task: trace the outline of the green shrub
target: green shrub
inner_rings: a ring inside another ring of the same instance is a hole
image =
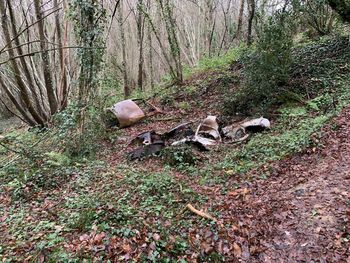
[[[165,163],[170,165],[173,166],[178,166],[180,167],[186,165],[193,165],[196,163],[197,159],[192,150],[191,146],[185,145],[180,145],[182,146],[170,147],[169,147],[163,150],[162,155]]]
[[[108,121],[108,116],[104,109],[106,108],[103,101],[100,101],[98,106],[91,106],[86,108],[85,129],[84,133],[80,133],[78,126],[78,117],[81,110],[78,106],[72,103],[63,111],[55,115],[54,122],[57,135],[55,138],[65,151],[66,155],[72,158],[90,157],[94,156],[100,144],[97,142],[106,137],[106,124]]]
[[[271,104],[275,102],[280,92],[279,87],[285,84],[289,77],[289,71],[292,60],[291,52],[292,46],[292,38],[291,31],[287,25],[286,16],[284,13],[273,17],[269,18],[257,40],[255,50],[247,50],[242,59],[244,67],[245,87],[236,92],[231,98],[227,100],[225,104],[227,109],[233,113],[238,112],[248,114],[259,112],[264,112]]]

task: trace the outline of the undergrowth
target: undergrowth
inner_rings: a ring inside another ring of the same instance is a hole
[[[326,37],[318,41],[314,42],[307,45],[294,47],[291,51],[291,57],[289,62],[281,68],[280,63],[275,55],[281,53],[266,55],[265,63],[262,61],[252,63],[248,60],[256,61],[257,57],[253,55],[249,58],[244,60],[244,64],[248,65],[243,68],[242,72],[243,78],[242,85],[233,93],[225,94],[223,113],[230,115],[241,113],[248,115],[267,114],[279,107],[287,103],[294,102],[303,102],[314,98],[322,94],[331,93],[337,88],[338,82],[347,77],[350,72],[348,60],[350,53],[350,48],[347,37]],[[279,76],[284,77],[279,80]]]
[[[350,103],[350,94],[349,90],[350,84],[350,79],[338,83],[336,91],[330,95],[327,93],[304,103],[292,104],[282,107],[277,111],[279,116],[275,121],[271,130],[265,132],[260,134],[254,134],[250,140],[240,149],[233,152],[233,154],[228,154],[226,158],[217,166],[225,170],[229,169],[238,174],[243,174],[266,163],[282,159],[289,155],[299,152],[315,143],[315,138],[318,140],[322,135],[320,132],[321,128],[333,117],[337,115],[344,107]]]
[[[193,156],[192,150],[187,147],[166,150],[163,154],[164,166],[150,173],[145,167],[129,164],[110,167],[107,163],[94,160],[99,149],[101,138],[107,139],[106,133],[93,128],[86,144],[79,153],[75,152],[76,146],[71,136],[75,123],[72,108],[56,117],[57,127],[51,130],[33,130],[29,132],[13,132],[6,135],[6,147],[0,146],[1,169],[0,174],[0,199],[3,192],[10,196],[7,205],[0,204],[0,218],[6,218],[0,223],[8,226],[9,233],[17,242],[0,244],[0,257],[25,261],[15,257],[18,249],[28,250],[35,257],[44,253],[52,262],[65,261],[72,258],[90,260],[91,254],[82,252],[72,255],[65,251],[64,245],[68,238],[79,238],[81,234],[93,231],[107,233],[107,237],[115,237],[135,240],[145,235],[145,244],[154,246],[152,253],[139,255],[143,260],[156,262],[176,260],[181,255],[192,252],[188,234],[194,228],[209,227],[216,235],[219,230],[215,224],[191,214],[183,208],[189,203],[199,208],[207,201],[207,197],[196,192],[192,185],[200,187],[219,185],[219,194],[226,191],[227,176],[240,178],[244,178],[244,174],[269,162],[279,160],[298,152],[310,146],[318,146],[315,140],[322,136],[320,129],[345,106],[350,103],[349,74],[348,60],[350,49],[345,39],[328,39],[317,43],[295,48],[292,53],[293,61],[289,72],[291,76],[281,90],[289,92],[279,96],[278,110],[274,107],[272,129],[259,134],[252,135],[248,141],[240,145],[229,149],[225,146],[223,157],[208,163]],[[230,62],[240,56],[242,48],[230,51],[226,56],[216,59],[204,59],[196,70],[205,71],[223,67],[226,71],[210,75],[207,80],[197,85],[192,83],[187,87],[182,87],[184,101],[176,101],[173,94],[179,95],[176,90],[159,91],[163,100],[168,100],[181,110],[190,110],[193,105],[188,102],[189,97],[197,102],[198,106],[205,107],[198,98],[198,92],[210,85],[227,92],[223,95],[226,99],[226,112],[233,114],[228,105],[232,102],[231,84],[242,85],[241,75],[236,72],[230,72]],[[203,262],[219,262],[224,260],[220,254],[213,253],[209,256],[204,254],[199,255]],[[103,117],[92,109],[95,125],[103,124]],[[28,240],[35,243],[34,247],[26,248],[25,245]],[[209,211],[213,216],[221,217],[214,211]],[[223,171],[226,177],[218,176]],[[113,102],[107,99],[107,105]],[[105,241],[104,245],[110,245]]]

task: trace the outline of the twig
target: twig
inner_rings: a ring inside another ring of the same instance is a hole
[[[11,39],[9,43],[6,43],[4,47],[0,50],[0,54],[3,53],[3,52],[12,42],[26,31],[31,27],[43,20],[52,14],[62,9],[63,8],[59,8],[55,10],[44,16],[40,19],[36,21],[29,25],[21,31],[15,36]]]
[[[107,40],[109,36],[111,29],[114,17],[115,17],[117,9],[119,5],[121,0],[118,0],[115,5],[114,8],[110,21],[106,36],[105,41],[106,43],[107,41]]]
[[[192,212],[204,218],[217,222],[217,219],[216,219],[210,215],[202,211],[195,209],[191,204],[187,204],[186,208],[188,209]]]
[[[181,119],[178,117],[170,117],[166,118],[161,118],[157,119],[153,119],[151,120],[155,122],[162,121],[171,121]]]
[[[0,170],[5,168],[7,167],[17,160],[23,155],[26,153],[24,152],[21,153],[16,155],[12,160],[8,161],[5,165],[1,166],[0,165]],[[49,131],[45,134],[37,141],[29,147],[28,146],[27,152],[29,152],[29,150],[33,148],[46,139],[47,139],[47,135],[51,134],[50,133]],[[59,132],[57,132],[52,135],[53,136],[55,135]]]
[[[62,47],[49,49],[37,51],[35,51],[28,53],[20,55],[14,57],[10,57],[8,60],[0,62],[0,66],[1,65],[8,63],[10,61],[20,58],[29,56],[33,56],[37,54],[47,52],[59,50],[64,49],[105,49],[105,47],[89,47],[73,46],[70,46],[66,47]]]
[[[13,152],[17,154],[21,154],[22,153],[18,151],[13,149],[10,147],[0,142],[0,146],[1,146],[7,150],[11,152]],[[1,136],[0,138],[1,140]]]
[[[2,52],[4,53],[9,51],[12,50],[19,49],[17,48],[32,44],[37,43],[43,43],[50,44],[55,46],[59,46],[60,45],[52,42],[46,41],[36,40],[32,40],[34,41],[30,41],[19,45],[8,49],[3,50]]]

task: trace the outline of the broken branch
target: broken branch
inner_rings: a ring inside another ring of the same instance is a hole
[[[202,211],[198,210],[191,205],[192,204],[187,204],[186,208],[190,210],[192,212],[196,214],[201,217],[217,222],[217,219],[216,219],[210,215]]]

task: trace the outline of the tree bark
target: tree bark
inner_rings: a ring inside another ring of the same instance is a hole
[[[255,4],[255,0],[248,0],[249,14],[248,22],[247,39],[247,44],[250,45],[252,44],[252,32],[253,20],[255,16],[255,9],[256,5]]]
[[[137,17],[137,33],[138,37],[139,53],[138,72],[138,87],[142,92],[143,88],[143,75],[144,55],[143,47],[144,33],[144,17],[142,12],[143,4],[143,0],[138,0],[137,8],[138,12]]]
[[[40,49],[42,50],[41,55],[43,64],[42,65],[44,75],[44,79],[49,103],[51,112],[52,115],[56,113],[58,110],[58,104],[54,86],[53,85],[51,69],[51,65],[48,51],[44,51],[47,50],[46,40],[44,28],[44,23],[42,19],[41,2],[41,0],[35,0],[34,3],[35,11],[37,20],[41,22],[37,23],[39,33],[40,41]]]
[[[35,102],[35,107],[46,120],[48,118],[48,114],[45,112],[43,103],[44,102],[39,100],[39,94],[37,93],[36,86],[33,79],[32,74],[29,72],[33,71],[33,68],[30,70],[28,65],[25,59],[25,57],[23,57],[24,52],[23,52],[21,43],[19,38],[15,38],[14,41],[16,47],[15,49],[20,57],[19,59],[21,67],[22,67],[24,76],[27,80],[28,81],[32,97]],[[14,36],[18,35],[17,28],[17,23],[16,18],[11,5],[10,0],[7,0],[7,4],[9,11],[9,15],[11,23],[11,29],[12,33]],[[39,93],[41,92],[40,87],[38,87],[39,89]]]
[[[67,104],[65,99],[67,95],[67,75],[66,71],[64,53],[62,37],[62,33],[59,16],[59,13],[56,13],[55,18],[55,25],[57,33],[57,41],[59,46],[58,55],[59,53],[60,69],[60,79],[58,83],[57,84],[57,98],[60,110],[66,107]],[[58,0],[53,0],[54,6],[58,6]]]
[[[168,38],[168,42],[169,44],[173,62],[175,65],[175,71],[174,77],[175,75],[174,81],[178,83],[182,83],[183,81],[182,65],[181,56],[181,52],[176,32],[176,25],[173,16],[173,7],[168,0],[162,1],[164,0],[157,0],[158,4],[164,20]]]
[[[20,91],[20,96],[24,103],[26,107],[32,116],[36,124],[44,125],[46,121],[38,112],[35,108],[32,102],[30,94],[28,88],[21,77],[21,72],[16,60],[12,59],[10,62],[14,75],[16,82]],[[9,58],[13,58],[17,55],[15,55],[8,26],[9,25],[4,2],[0,0],[0,13],[2,17],[2,22],[1,24],[4,35],[5,40],[8,47]]]
[[[156,27],[149,13],[148,13],[144,10],[142,10],[149,24],[150,28],[154,34],[161,50],[165,60],[166,60],[166,62],[169,67],[171,77],[175,80],[177,79],[176,72],[172,64],[171,59],[168,55],[167,52],[167,50],[164,45],[163,42],[160,37],[160,34],[156,28]],[[159,0],[157,1],[159,4]]]
[[[213,20],[214,6],[214,0],[205,0],[205,9],[204,7],[205,13],[204,15],[205,19],[205,45],[206,53],[210,58],[211,54],[212,46],[213,30],[214,24]]]
[[[125,98],[129,97],[130,95],[130,89],[128,83],[128,78],[126,64],[126,49],[125,36],[123,22],[123,0],[121,0],[119,5],[118,8],[118,22],[120,29],[121,38],[122,54],[122,69],[124,84],[124,94]]]
[[[2,76],[0,74],[0,84],[3,88],[3,89],[10,100],[16,108],[16,109],[21,115],[22,116],[24,121],[29,124],[29,125],[34,126],[37,124],[33,119],[27,112],[20,101],[16,99],[16,98],[10,91],[7,87],[3,80]]]
[[[237,25],[237,29],[235,37],[239,42],[241,39],[241,35],[243,20],[243,15],[245,3],[245,0],[241,0],[240,5],[239,13],[238,18]]]
[[[149,22],[147,27],[148,41],[148,45],[149,51],[148,49],[149,55],[149,70],[150,86],[152,90],[154,87],[154,75],[153,58],[153,54],[152,37],[152,30],[150,25]],[[150,8],[150,3],[149,0],[147,5],[149,10]]]

